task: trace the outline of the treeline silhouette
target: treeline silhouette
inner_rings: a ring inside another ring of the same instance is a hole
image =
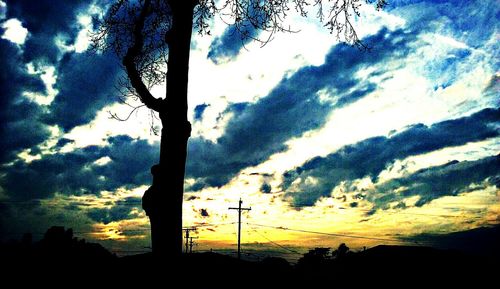
[[[4,268],[4,272],[8,272],[11,276],[31,277],[43,273],[50,273],[55,276],[63,277],[91,269],[98,270],[116,264],[117,260],[116,255],[110,252],[100,244],[88,242],[84,239],[79,239],[73,235],[73,230],[58,226],[53,226],[46,231],[41,240],[33,242],[32,233],[27,233],[22,236],[21,240],[11,240],[0,244],[0,259]]]
[[[500,261],[495,257],[466,254],[458,251],[415,246],[394,246],[382,245],[356,252],[343,243],[337,249],[325,248],[315,248],[304,254],[294,266],[283,258],[271,257],[255,262],[240,260],[233,257],[211,252],[185,254],[175,267],[166,260],[158,259],[150,253],[118,257],[100,245],[73,237],[73,230],[60,227],[50,227],[40,241],[33,242],[30,234],[25,234],[21,240],[0,243],[0,259],[4,268],[0,273],[6,277],[0,280],[14,279],[18,285],[35,280],[40,284],[56,280],[77,283],[93,283],[119,285],[132,283],[170,288],[247,288],[251,286],[261,288],[432,288],[482,288],[496,282]]]

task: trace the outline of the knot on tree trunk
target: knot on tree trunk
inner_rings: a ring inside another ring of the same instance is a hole
[[[153,183],[145,192],[142,198],[142,206],[147,215],[150,216],[154,213],[155,204],[158,200],[160,192],[161,168],[159,164],[151,166],[151,173],[153,177]]]
[[[184,124],[184,135],[187,139],[188,138],[191,136],[192,127],[190,122],[188,121],[187,120]]]

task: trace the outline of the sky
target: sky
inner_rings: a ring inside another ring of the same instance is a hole
[[[192,35],[189,81],[189,116],[193,129],[188,148],[183,215],[184,227],[197,226],[197,250],[235,250],[237,213],[229,210],[241,198],[250,211],[243,213],[243,251],[289,256],[313,247],[335,247],[344,242],[354,249],[381,244],[415,245],[422,235],[458,232],[500,224],[500,129],[498,1],[420,1],[392,0],[382,12],[366,4],[354,23],[361,40],[372,49],[368,52],[340,43],[311,12],[306,19],[292,12],[287,20],[296,33],[277,33],[265,46],[253,41],[243,41],[218,16],[211,21],[211,35]],[[115,55],[91,51],[89,34],[97,28],[92,18],[106,14],[105,1],[2,0],[0,10],[0,239],[20,238],[23,232],[32,232],[37,239],[52,225],[71,227],[80,238],[101,243],[114,252],[147,251],[150,245],[149,221],[141,207],[141,196],[151,183],[150,167],[159,161],[159,137],[150,131],[152,117],[146,108],[133,113],[126,123],[110,118],[111,112],[125,118],[131,109],[119,102],[117,87],[125,75]],[[164,97],[164,85],[151,88],[155,97]],[[251,30],[256,37],[267,36]]]

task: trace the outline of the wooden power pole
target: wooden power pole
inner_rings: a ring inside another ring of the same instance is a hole
[[[190,235],[190,231],[194,231],[197,229],[195,228],[186,228],[182,230],[186,231],[185,232],[185,253],[186,253],[190,252],[188,251],[189,245]]]
[[[245,210],[247,211],[251,210],[251,206],[250,208],[242,208],[242,202],[241,197],[239,201],[239,205],[237,208],[233,207],[230,207],[229,210],[238,210],[238,243],[237,247],[238,251],[237,252],[238,259],[241,259],[241,212]]]
[[[193,247],[193,245],[196,243],[192,240],[197,239],[199,238],[197,237],[189,237],[189,252],[191,255]]]

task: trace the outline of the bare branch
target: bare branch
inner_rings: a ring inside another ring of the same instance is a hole
[[[110,118],[120,121],[126,121],[130,118],[132,114],[138,110],[140,108],[146,106],[144,105],[139,105],[141,106],[133,107],[133,108],[128,115],[124,118],[119,117],[117,114],[110,111],[108,111]]]
[[[210,27],[208,21],[217,13],[223,22],[234,28],[235,33],[238,33],[242,41],[250,39],[265,45],[274,38],[274,34],[281,32],[294,33],[299,31],[288,26],[285,21],[291,9],[294,9],[297,14],[303,17],[308,17],[308,9],[313,6],[316,10],[316,16],[324,25],[338,40],[365,50],[370,49],[359,38],[353,24],[353,17],[359,17],[362,3],[375,4],[377,10],[383,9],[387,4],[386,0],[275,0],[271,1],[249,0],[224,0],[218,7],[213,0],[200,0],[195,12],[194,19],[195,26],[200,34],[210,35]],[[324,15],[326,10],[328,15]],[[263,32],[263,37],[259,35]]]
[[[163,40],[165,35],[170,29],[171,16],[170,9],[165,0],[143,0],[139,1],[129,0],[118,0],[111,5],[105,15],[95,19],[99,24],[97,31],[91,34],[92,42],[92,48],[96,51],[111,51],[121,59],[128,77],[120,81],[122,98],[131,97],[135,100],[139,100],[148,107],[157,111],[161,109],[163,99],[156,99],[150,94],[150,89],[154,86],[164,84],[166,77],[168,46]]]
[[[132,102],[140,101],[147,107],[157,112],[161,111],[165,105],[164,99],[154,97],[150,92],[152,87],[165,83],[169,51],[168,42],[176,40],[169,37],[172,17],[172,8],[170,4],[185,0],[176,0],[172,2],[163,0],[114,0],[106,14],[96,19],[99,23],[97,31],[92,34],[92,46],[94,50],[102,51],[111,50],[121,59],[128,76],[119,81],[119,100],[133,110],[138,106]],[[210,35],[211,21],[216,14],[228,25],[233,27],[234,33],[239,34],[245,49],[246,40],[250,39],[259,43],[263,46],[272,41],[278,32],[296,33],[300,31],[291,27],[286,20],[291,13],[309,18],[312,10],[316,18],[340,41],[357,47],[362,50],[369,50],[368,46],[360,40],[355,28],[354,19],[360,16],[360,8],[363,3],[374,5],[379,10],[388,5],[386,0],[274,0],[270,1],[254,0],[190,0],[194,6],[193,25],[201,35]],[[156,119],[152,110],[152,119]]]
[[[154,97],[146,86],[142,80],[141,75],[136,67],[135,58],[141,54],[144,43],[143,30],[146,18],[151,12],[151,0],[145,0],[141,11],[139,17],[135,22],[134,29],[134,44],[128,48],[127,52],[123,59],[123,63],[126,69],[132,85],[143,103],[149,108],[159,112],[162,108],[162,100]]]

